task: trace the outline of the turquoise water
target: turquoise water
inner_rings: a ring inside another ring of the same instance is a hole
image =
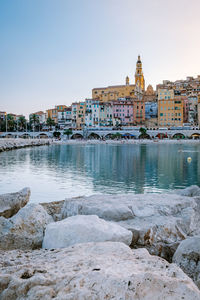
[[[0,193],[12,192],[16,191],[28,185],[32,191],[31,202],[42,202],[59,200],[69,197],[84,195],[112,193],[136,193],[159,192],[181,188],[196,184],[200,186],[200,144],[156,144],[147,144],[132,145],[128,144],[118,145],[101,144],[93,145],[55,145],[21,149],[2,153],[0,155]],[[188,157],[191,157],[191,162],[188,162]]]

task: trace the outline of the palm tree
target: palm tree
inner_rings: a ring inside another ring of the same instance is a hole
[[[39,116],[36,114],[32,114],[30,117],[30,123],[32,126],[35,131],[36,126],[39,125]]]
[[[7,116],[7,125],[8,131],[14,131],[15,127],[15,121],[13,116],[9,114]]]
[[[55,126],[55,121],[49,117],[48,116],[46,123],[50,130],[52,130],[52,126]]]
[[[26,127],[26,120],[24,116],[20,116],[18,120],[18,123],[19,129],[23,131]]]

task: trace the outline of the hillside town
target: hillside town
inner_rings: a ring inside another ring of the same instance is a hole
[[[29,120],[26,120],[25,116],[0,111],[0,131],[36,131],[56,129],[66,129],[79,130],[87,128],[95,128],[99,129],[107,127],[118,129],[122,127],[132,127],[137,126],[149,129],[158,128],[167,128],[167,129],[184,127],[187,128],[200,128],[200,74],[196,78],[188,77],[184,80],[178,80],[174,82],[166,80],[156,86],[156,90],[149,84],[146,89],[141,58],[138,56],[135,73],[134,84],[130,83],[129,77],[125,77],[125,84],[104,87],[92,88],[92,98],[84,101],[74,102],[70,106],[64,105],[57,105],[53,108],[49,108],[45,111],[32,112],[29,116]]]

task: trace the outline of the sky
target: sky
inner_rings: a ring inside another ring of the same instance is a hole
[[[125,76],[130,76],[130,83],[134,83],[134,78],[137,56],[141,55],[146,86],[151,83],[155,89],[157,84],[167,79],[173,81],[191,76],[195,77],[200,74],[200,19],[199,15],[200,7],[200,0],[82,0],[0,0],[0,111],[3,111],[26,115],[41,110],[45,110],[60,104],[70,105],[73,101],[80,101],[91,97],[91,88],[125,83]]]

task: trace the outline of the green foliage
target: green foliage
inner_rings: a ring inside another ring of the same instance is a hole
[[[122,135],[118,132],[112,135],[112,139],[121,139]]]
[[[49,117],[48,116],[46,123],[47,125],[50,129],[51,131],[53,125],[54,127],[55,125],[55,121]]]
[[[64,134],[68,136],[69,138],[70,134],[71,136],[73,132],[71,128],[64,130]]]
[[[141,134],[142,135],[146,135],[147,129],[142,127],[139,129],[139,130]]]
[[[59,138],[61,134],[60,132],[56,131],[55,132],[54,130],[53,135],[55,138]]]
[[[26,120],[24,116],[20,116],[18,120],[18,129],[20,130],[24,130],[26,127]]]

